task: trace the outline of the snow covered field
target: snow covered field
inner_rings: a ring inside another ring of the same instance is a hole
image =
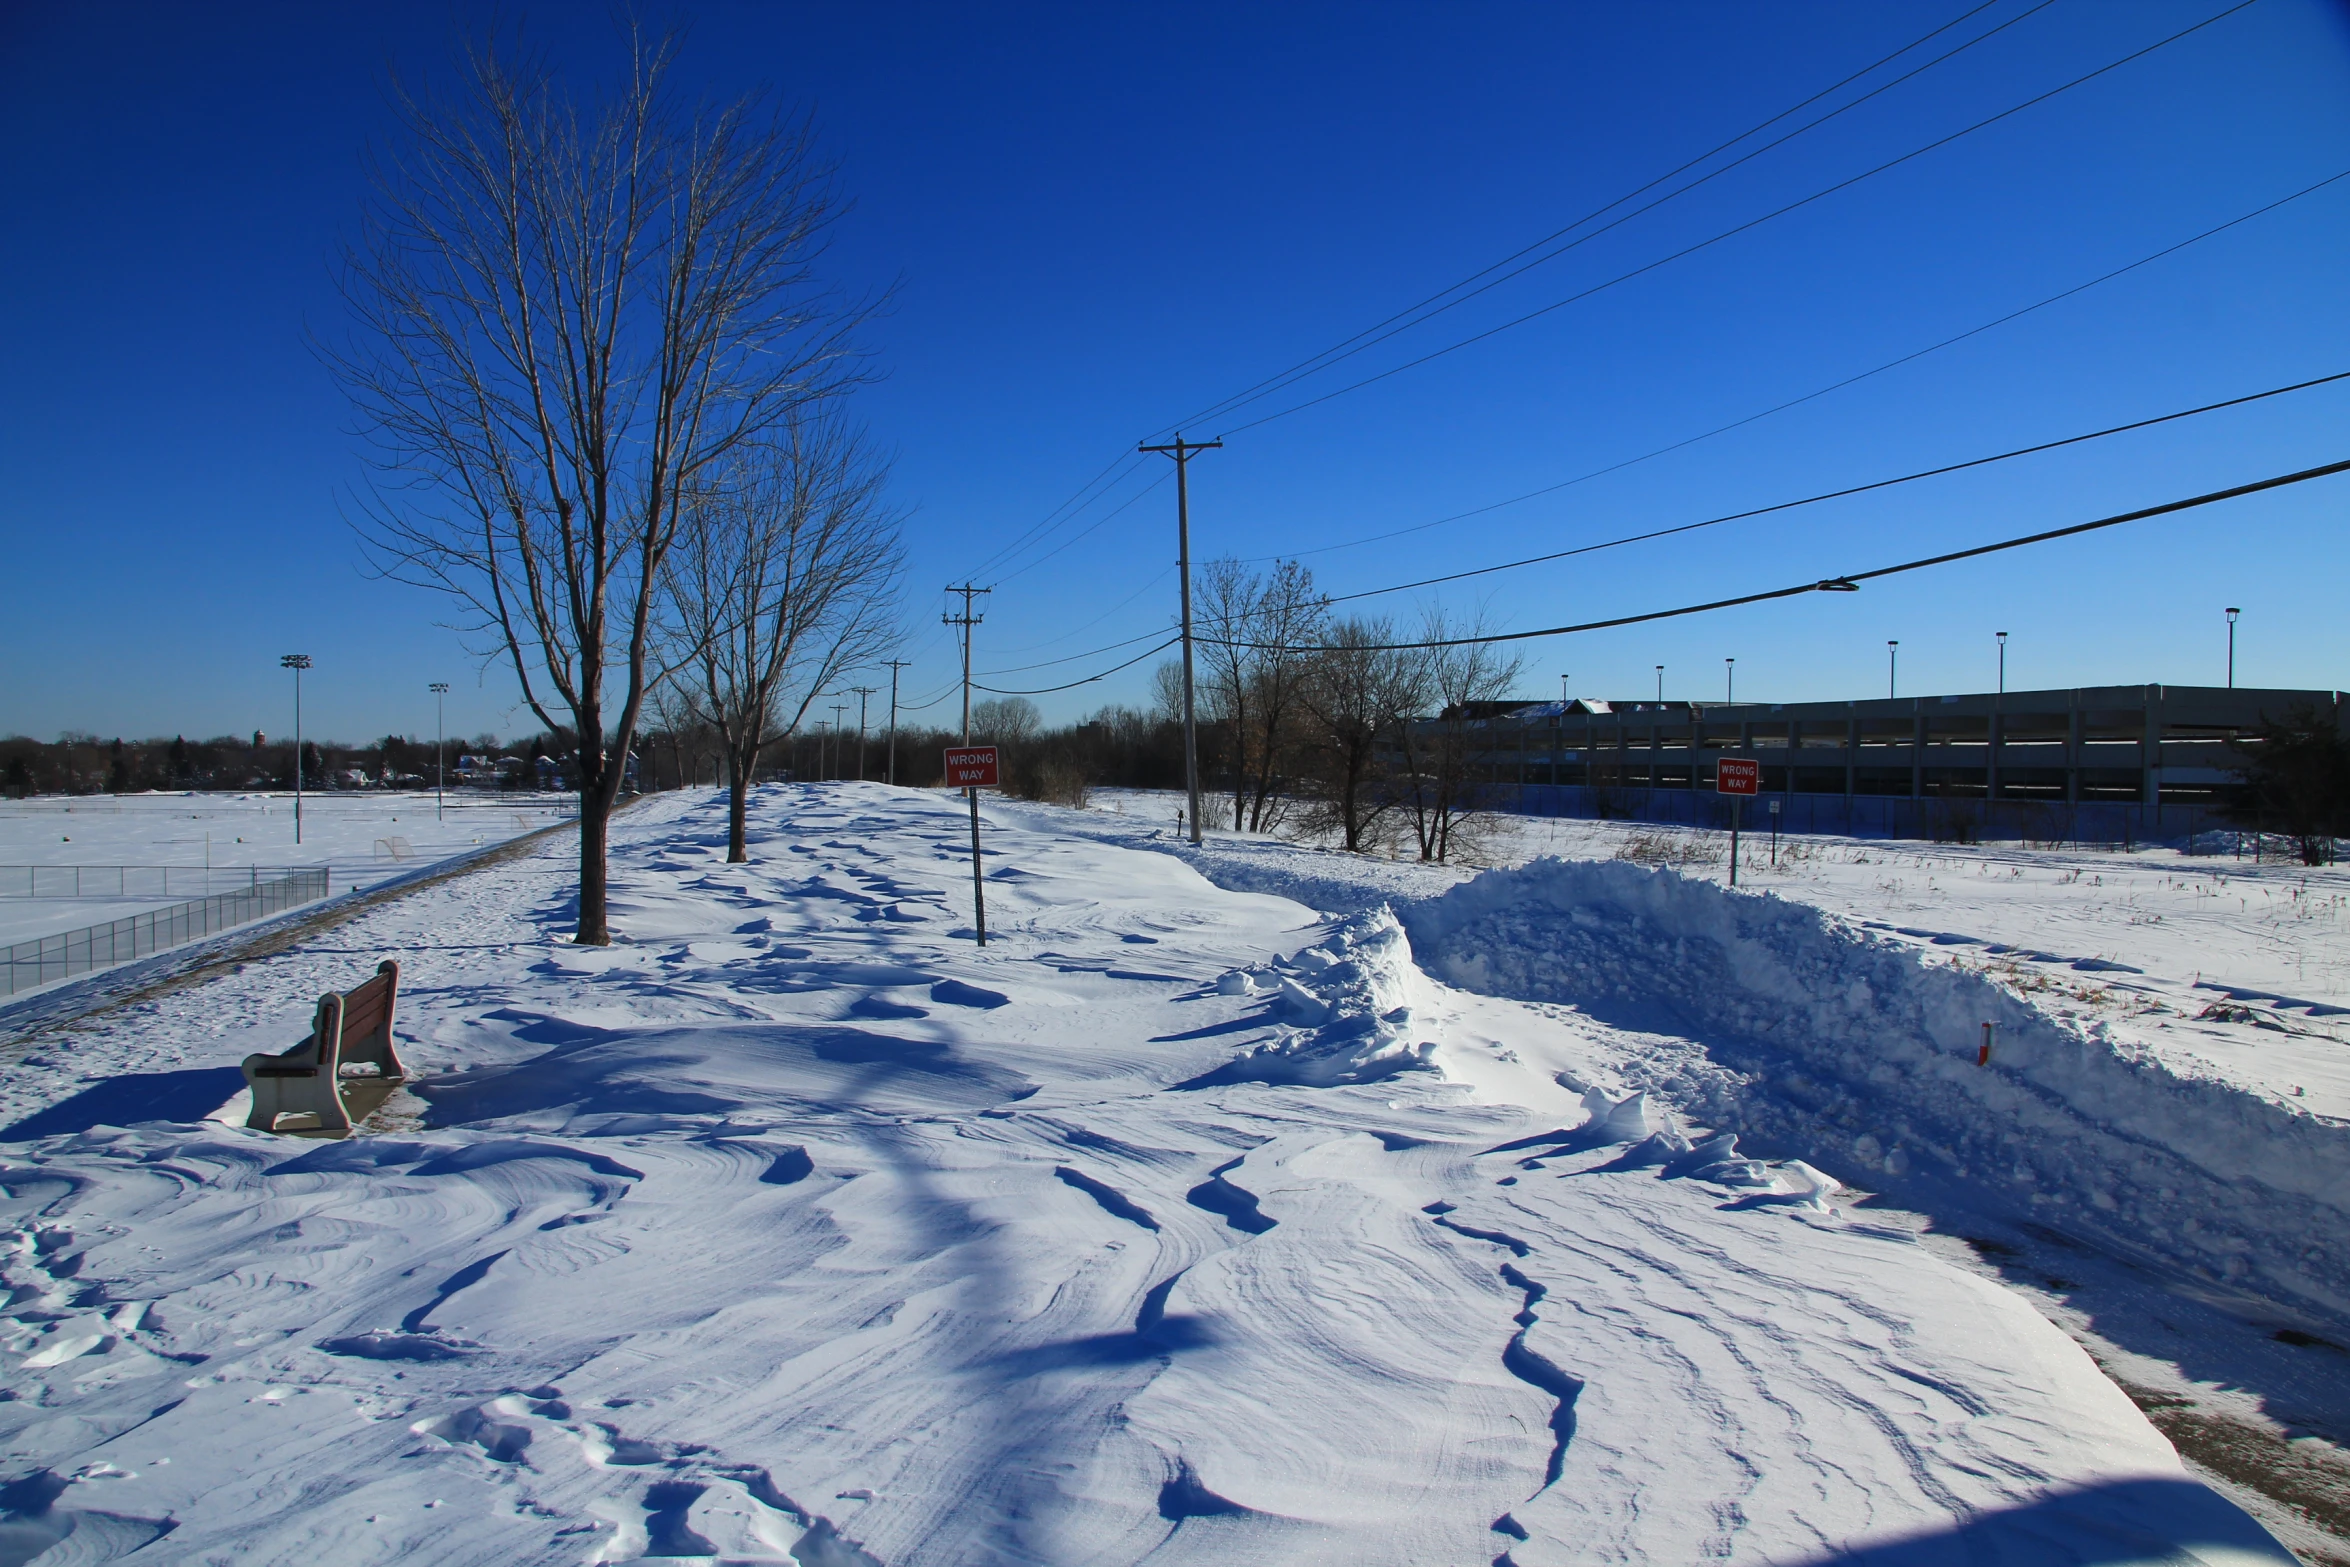
[[[437,818],[431,795],[376,793],[309,794],[303,800],[303,842],[295,845],[291,794],[150,793],[119,796],[40,797],[0,803],[0,946],[117,919],[229,888],[248,867],[329,866],[332,891],[342,893],[550,824],[573,812],[568,796],[459,794]],[[127,897],[100,896],[113,871],[87,875],[90,897],[28,896],[35,888],[48,895],[71,884],[55,867],[130,867]],[[152,868],[173,867],[168,891]],[[36,880],[24,867],[53,868]],[[195,871],[212,869],[211,886]]]
[[[1998,1158],[2096,1176],[2050,1212],[2106,1214],[2123,1268],[2131,1245],[2204,1291],[2174,1298],[2171,1322],[2258,1283],[2331,1320],[2345,1254],[2335,1125],[2218,1080],[2195,1083],[1931,944],[1625,864],[1538,866],[1439,896],[1457,878],[1256,843],[1179,858],[1131,821],[991,802],[988,948],[973,946],[960,802],[865,784],[763,790],[750,866],[726,866],[719,803],[661,796],[614,824],[616,947],[567,946],[568,871],[554,848],[392,901],[300,948],[47,1038],[0,1068],[7,1257],[6,1548],[70,1539],[75,1561],[152,1548],[185,1561],[617,1562],[650,1558],[849,1563],[2288,1562],[2248,1515],[2203,1483],[2038,1298],[2004,1287],[1921,1214],[1971,1193],[2034,1212]],[[322,1144],[243,1131],[236,1059],[292,1042],[317,991],[358,981],[382,954],[405,965],[402,1049],[425,1078],[368,1136]],[[1866,1202],[1819,1165],[1916,1187],[1924,1208]],[[2017,1054],[1975,1066],[1972,1010],[1995,1006]],[[2195,1236],[2164,1253],[2159,1201]],[[2216,1129],[2183,1151],[2160,1140],[2202,1120]]]

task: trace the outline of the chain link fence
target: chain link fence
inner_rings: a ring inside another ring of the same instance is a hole
[[[243,887],[117,920],[0,948],[0,997],[72,976],[144,957],[328,895],[329,870],[318,867],[269,873],[273,879],[263,881],[255,871]],[[56,867],[41,870],[136,870],[141,868]],[[92,889],[105,895],[122,895],[108,889]]]
[[[44,864],[40,865],[0,865],[0,898],[74,899],[81,898],[189,898],[256,890],[264,880],[277,880],[297,873],[302,867],[147,865],[94,865]]]

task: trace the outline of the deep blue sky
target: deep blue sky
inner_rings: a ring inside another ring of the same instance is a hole
[[[845,283],[900,285],[873,342],[889,378],[862,399],[912,509],[908,694],[935,692],[951,670],[938,588],[973,571],[998,584],[978,646],[983,671],[1084,651],[1164,624],[1173,609],[1173,492],[1167,484],[1049,559],[987,560],[1139,439],[1547,233],[1961,13],[1943,3],[1144,7],[788,6],[712,2],[690,9],[689,75],[716,96],[763,86],[812,105],[856,204],[832,256]],[[303,340],[341,326],[328,260],[358,211],[362,149],[382,132],[385,70],[433,71],[486,7],[166,4],[0,9],[0,309],[1,732],[201,733],[287,727],[282,650],[309,650],[308,728],[349,737],[430,729],[429,679],[453,681],[452,729],[521,731],[509,677],[468,657],[429,595],[365,577],[338,498],[362,475],[343,402]],[[1429,366],[1247,432],[1193,467],[1195,554],[1306,551],[1466,510],[1650,451],[1940,340],[2350,167],[2350,18],[2326,0],[2263,0],[2183,42],[1809,208]],[[1767,503],[2350,367],[2350,180],[2125,278],[1797,411],[1543,499],[1383,544],[1306,557],[1339,593]],[[1527,646],[1526,694],[1642,695],[1718,696],[1732,655],[1741,699],[1881,694],[1887,637],[1901,638],[1903,692],[1982,689],[2007,628],[2012,686],[2220,679],[2225,604],[2241,605],[2244,683],[2350,685],[2343,479],[1837,595]],[[1665,606],[1899,560],[2350,456],[2350,390],[2327,389],[2077,451],[1485,580],[1441,602],[1513,628]],[[1374,371],[1662,255],[1998,111],[2222,9],[2229,0],[2064,0],[1823,129],[1352,363]],[[523,12],[526,33],[589,75],[614,49],[602,6]],[[1143,693],[1149,665],[1042,703],[1055,718]],[[1114,663],[1113,653],[993,682],[1042,686]],[[1349,606],[1414,619],[1425,594]],[[2002,0],[1945,43],[2027,9]],[[1288,399],[1188,431],[1218,434]]]

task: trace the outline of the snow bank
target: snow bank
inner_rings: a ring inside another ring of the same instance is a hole
[[[1938,963],[1808,906],[1748,895],[1625,862],[1544,862],[1492,873],[1402,911],[1401,922],[1430,972],[1467,990],[1572,1005],[1610,1021],[1687,1035],[1695,1048],[1659,1047],[1648,1088],[1686,1114],[1800,1151],[1879,1187],[1947,1177],[1992,1190],[2048,1220],[2225,1280],[2245,1281],[2350,1316],[2350,1129],[2249,1095],[2224,1081],[2181,1075],[2144,1048],[2050,1016],[1980,974]],[[1985,1021],[1998,1025],[1994,1060],[1977,1065]]]
[[[1409,942],[1394,912],[1384,907],[1346,920],[1323,942],[1254,970],[1233,970],[1217,986],[1225,994],[1271,993],[1271,1017],[1279,1023],[1274,1039],[1184,1086],[1203,1087],[1242,1081],[1321,1087],[1366,1083],[1427,1064],[1435,1043],[1412,1038],[1417,972]]]

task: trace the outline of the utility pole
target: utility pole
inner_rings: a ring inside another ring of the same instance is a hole
[[[1198,451],[1222,448],[1221,439],[1204,443],[1187,443],[1179,433],[1171,445],[1139,445],[1139,452],[1169,455],[1176,464],[1178,511],[1185,766],[1191,841],[1194,846],[1201,844],[1201,796],[1197,760],[1193,639],[1187,493],[1187,463]]]
[[[445,682],[432,682],[428,688],[436,697],[436,821],[443,819],[443,796],[445,769],[445,697],[451,687]]]
[[[313,666],[310,655],[297,653],[281,656],[281,667],[291,670],[294,676],[295,758],[295,840],[297,847],[302,840],[303,765],[300,708],[300,673]],[[2232,620],[2231,616],[2231,648],[2232,644]]]
[[[833,765],[831,771],[837,777],[844,771],[838,753],[841,748],[844,735],[841,716],[845,711],[845,703],[836,703],[830,708],[834,715],[833,722]]]
[[[910,666],[910,661],[893,659],[884,662],[891,670],[891,695],[889,725],[886,782],[892,787],[895,783],[895,766],[899,680],[902,669]]]
[[[963,613],[959,616],[942,614],[942,624],[960,628],[962,641],[962,742],[967,747],[971,741],[970,710],[972,628],[985,619],[972,613],[972,602],[975,596],[989,594],[991,589],[966,585],[961,587],[949,586],[946,592],[963,595]]]
[[[858,781],[864,781],[867,723],[867,705],[869,698],[878,688],[869,687],[855,687],[849,689],[860,697],[859,709],[860,715],[858,765]]]

